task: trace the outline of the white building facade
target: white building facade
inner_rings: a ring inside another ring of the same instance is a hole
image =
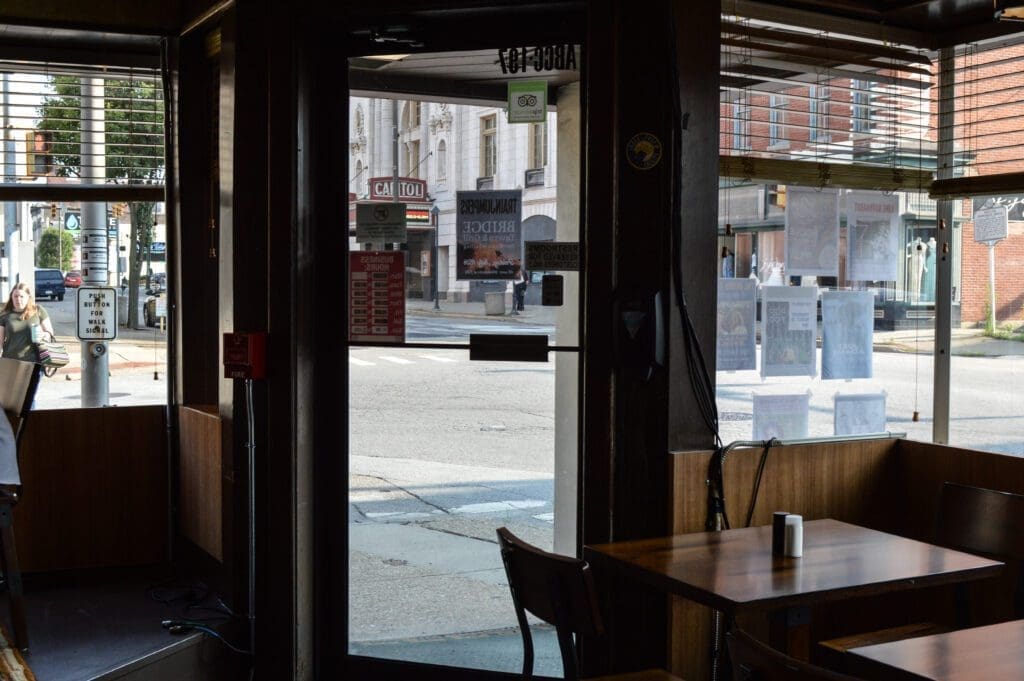
[[[407,297],[431,299],[435,272],[439,299],[457,302],[482,301],[485,291],[506,290],[507,281],[472,281],[456,279],[456,195],[457,191],[522,189],[522,241],[546,241],[556,239],[557,113],[549,112],[545,123],[508,124],[504,108],[460,105],[432,102],[354,97],[350,99],[349,198],[359,201],[370,198],[369,179],[395,176],[424,180],[427,187],[427,204],[420,208],[437,208],[437,267],[433,260],[434,232],[430,220],[424,222],[412,218],[415,206],[410,205],[409,235],[406,245],[392,245],[406,251]],[[364,246],[353,239],[351,249],[358,250]],[[394,139],[397,120],[397,169]],[[539,296],[539,286],[531,286],[533,296]]]

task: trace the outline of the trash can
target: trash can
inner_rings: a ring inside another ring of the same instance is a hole
[[[485,315],[505,315],[505,292],[485,292]]]

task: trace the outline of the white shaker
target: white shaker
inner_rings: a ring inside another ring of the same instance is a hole
[[[786,516],[785,523],[784,548],[784,555],[788,557],[802,557],[803,551],[803,536],[802,515],[791,514]]]

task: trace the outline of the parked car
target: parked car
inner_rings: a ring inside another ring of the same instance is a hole
[[[150,276],[148,280],[148,285],[146,291],[149,294],[158,294],[166,290],[166,274],[161,272],[162,273],[155,273]]]
[[[65,287],[76,288],[82,285],[82,276],[80,271],[76,270],[69,270],[64,278]]]
[[[53,300],[63,301],[66,292],[64,275],[59,269],[35,269],[34,286],[35,298],[40,299],[45,297]]]

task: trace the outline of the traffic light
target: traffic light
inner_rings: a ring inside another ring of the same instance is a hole
[[[51,220],[55,220],[57,217],[57,205],[55,204],[51,204],[50,209],[50,216]]]

